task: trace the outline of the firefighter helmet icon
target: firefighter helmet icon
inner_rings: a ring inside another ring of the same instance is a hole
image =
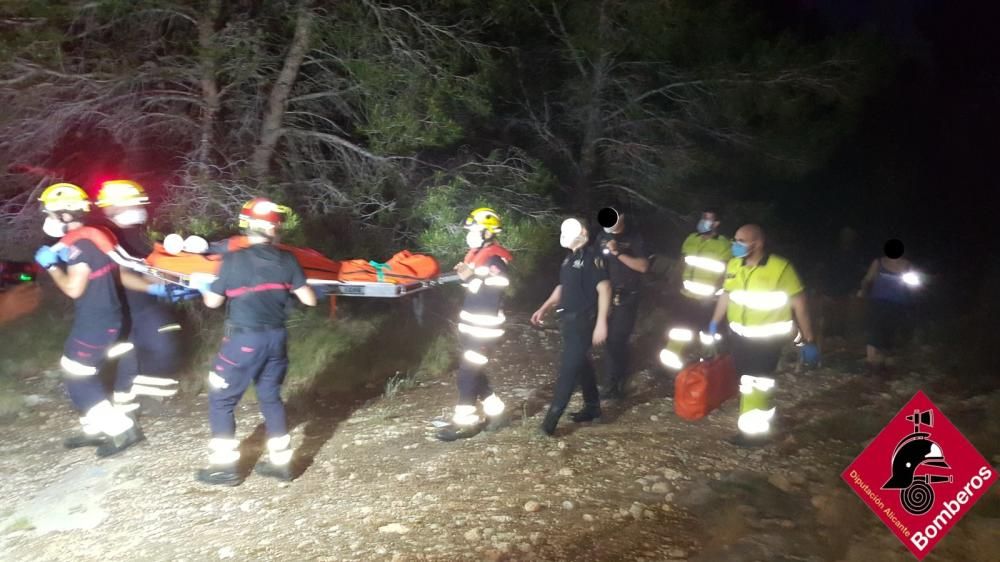
[[[946,462],[941,447],[929,438],[931,433],[919,431],[921,425],[933,428],[933,414],[931,410],[920,411],[915,409],[914,414],[905,418],[914,424],[913,432],[902,439],[893,452],[891,478],[882,486],[883,490],[895,489],[900,491],[901,504],[912,515],[921,515],[929,511],[934,503],[934,493],[931,485],[946,482],[952,482],[954,477],[932,474],[916,474],[919,467],[951,468]]]

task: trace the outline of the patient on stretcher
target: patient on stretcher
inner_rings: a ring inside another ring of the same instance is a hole
[[[305,272],[308,279],[326,281],[406,283],[437,278],[440,272],[438,261],[430,255],[413,253],[407,250],[400,251],[384,263],[361,259],[341,261],[333,260],[312,249],[278,244],[279,248],[293,253]],[[169,234],[162,244],[156,244],[153,252],[146,260],[150,266],[183,275],[217,275],[224,254],[245,248],[249,245],[245,237],[235,236],[221,241],[210,243],[203,238],[195,236],[184,238],[176,234]]]

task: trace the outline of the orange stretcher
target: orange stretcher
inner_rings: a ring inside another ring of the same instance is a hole
[[[413,253],[405,250],[398,253],[385,263],[359,259],[343,261],[332,260],[312,249],[278,244],[279,248],[291,252],[302,267],[311,286],[328,294],[348,296],[392,298],[419,292],[441,284],[458,281],[456,274],[441,276],[439,264],[432,256]],[[161,244],[156,244],[152,253],[144,261],[130,257],[118,263],[135,271],[173,283],[189,286],[193,278],[211,279],[217,275],[225,254],[167,253]],[[225,245],[225,251],[234,251],[247,247],[249,243],[242,237],[233,237]]]

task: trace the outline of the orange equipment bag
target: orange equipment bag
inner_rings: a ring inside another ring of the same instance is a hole
[[[683,369],[676,377],[674,401],[675,411],[679,417],[689,420],[697,420],[707,415],[719,407],[726,401],[738,394],[738,380],[732,356],[726,354],[711,360],[696,362]]]
[[[404,283],[417,280],[432,279],[440,273],[440,268],[436,259],[431,256],[423,254],[415,254],[406,250],[397,253],[384,264],[360,259],[349,260],[342,262],[339,279],[343,281],[350,281]]]
[[[394,255],[388,262],[390,268],[389,273],[395,275],[404,276],[416,279],[430,279],[436,277],[440,272],[440,266],[436,259],[431,256],[423,254],[416,254],[407,250],[403,250]]]

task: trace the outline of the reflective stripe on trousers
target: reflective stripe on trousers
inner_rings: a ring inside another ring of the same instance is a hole
[[[770,404],[776,381],[772,378],[743,375],[740,380],[740,391],[741,395],[740,408],[740,414],[738,420],[738,427],[741,432],[747,435],[761,435],[770,431],[770,423],[774,416],[776,408]]]

